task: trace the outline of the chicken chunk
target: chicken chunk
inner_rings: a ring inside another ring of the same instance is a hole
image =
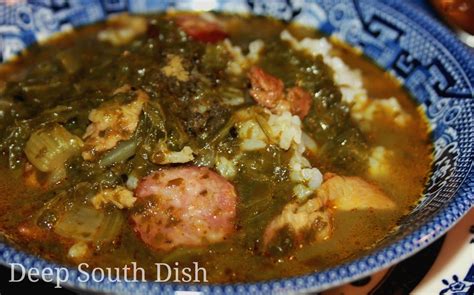
[[[105,189],[101,191],[92,198],[91,201],[95,209],[101,209],[104,205],[109,203],[114,204],[117,208],[121,209],[126,208],[131,208],[136,200],[131,191],[121,186],[117,186],[119,187],[113,188]]]
[[[374,185],[369,183],[358,177],[350,177],[340,176],[330,173],[326,173],[324,176],[325,181],[317,191],[317,195],[324,200],[332,202],[337,209],[346,211],[355,210],[373,209],[382,210],[387,210],[394,209],[396,205],[381,189]]]
[[[304,203],[300,203],[296,201],[291,202],[286,205],[281,213],[277,217],[272,220],[265,230],[263,240],[264,246],[267,247],[281,230],[286,229],[294,236],[294,238],[297,243],[322,241],[329,238],[332,234],[333,229],[332,212],[321,199],[317,197],[313,197]]]
[[[116,146],[118,142],[130,139],[138,126],[139,118],[143,108],[144,104],[148,101],[149,97],[144,91],[140,90],[132,91],[136,99],[128,103],[120,105],[119,103],[105,104],[96,109],[92,110],[89,115],[89,119],[92,123],[87,128],[83,138],[85,142],[84,148],[82,154],[83,160],[93,160],[97,154],[104,152],[111,149]],[[114,94],[119,93],[127,90],[128,88],[120,87]]]
[[[344,210],[344,211],[369,209],[388,210],[395,208],[395,203],[375,185],[370,184],[358,177],[346,177],[340,176],[327,172],[324,176],[325,182],[316,190],[316,195],[304,203],[293,201],[287,204],[279,215],[274,218],[266,228],[263,236],[264,246],[266,249],[280,232],[286,228],[293,235],[295,242],[299,243],[308,242],[315,242],[325,240],[331,237],[333,230],[333,210]]]
[[[233,233],[235,228],[237,196],[233,185],[221,176],[205,167],[179,167],[160,170],[155,172],[141,180],[135,192],[137,199],[136,206],[142,208],[131,216],[134,228],[142,241],[155,250],[167,251],[179,246],[199,246],[223,241]]]
[[[189,74],[186,70],[183,65],[183,60],[181,56],[171,54],[167,56],[168,61],[167,65],[162,68],[161,70],[165,76],[169,77],[173,77],[182,82],[187,82],[189,79]]]

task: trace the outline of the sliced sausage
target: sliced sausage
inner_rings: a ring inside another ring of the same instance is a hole
[[[254,100],[260,105],[266,108],[272,109],[276,107],[284,98],[284,85],[283,81],[267,73],[259,67],[253,66],[250,70],[248,74],[251,84],[251,88],[250,93]]]
[[[295,115],[299,116],[303,120],[309,112],[312,104],[312,100],[311,96],[307,91],[300,87],[293,87],[288,90],[287,95],[287,99],[289,103],[290,107],[290,112]]]
[[[266,72],[259,67],[253,65],[248,74],[251,85],[250,94],[255,101],[261,106],[269,109],[274,113],[280,113],[284,111],[289,111],[294,115],[298,115],[302,120],[308,114],[312,104],[312,100],[311,96],[307,91],[300,87],[293,87],[287,90],[286,94],[283,81]]]
[[[175,19],[177,24],[188,36],[197,41],[208,43],[215,43],[225,39],[228,35],[221,26],[220,24],[211,20],[205,19],[201,16],[197,15],[178,15]]]
[[[135,192],[137,199],[136,205],[143,207],[131,216],[134,228],[141,240],[154,249],[167,251],[179,246],[199,246],[223,241],[233,233],[235,224],[237,196],[233,185],[221,176],[205,167],[178,167],[157,171],[141,180]]]

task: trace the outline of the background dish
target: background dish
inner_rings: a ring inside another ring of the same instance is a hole
[[[269,15],[282,19],[300,22],[318,28],[328,34],[336,34],[345,41],[359,48],[386,70],[391,71],[414,96],[427,116],[433,129],[433,139],[435,146],[435,159],[431,176],[425,191],[425,198],[401,224],[397,232],[366,256],[346,264],[313,274],[296,278],[252,284],[210,286],[142,283],[79,282],[77,271],[72,270],[67,284],[74,287],[120,293],[169,292],[180,290],[229,293],[300,291],[311,291],[323,289],[356,279],[397,262],[418,251],[441,235],[455,223],[474,203],[474,174],[472,168],[474,137],[474,103],[473,99],[474,65],[472,54],[457,41],[453,35],[418,9],[405,2],[365,0],[361,1],[273,1],[269,4],[260,0],[238,1],[180,1],[92,1],[82,0],[71,4],[60,1],[53,1],[49,4],[40,4],[35,1],[12,5],[0,3],[0,49],[4,61],[29,44],[43,39],[55,32],[104,19],[111,14],[124,11],[141,12],[171,8],[188,10],[205,9],[234,12],[247,12]],[[13,262],[21,263],[27,267],[54,267],[55,265],[16,250],[8,245],[0,244],[1,262],[5,264]]]

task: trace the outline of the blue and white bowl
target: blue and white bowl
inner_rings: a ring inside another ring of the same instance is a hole
[[[425,112],[431,124],[434,143],[434,162],[431,175],[421,202],[403,221],[397,231],[366,256],[325,270],[299,277],[248,284],[206,285],[191,285],[164,283],[105,282],[82,281],[77,269],[70,269],[67,281],[64,285],[74,288],[111,293],[172,293],[177,290],[198,291],[221,294],[319,291],[357,279],[394,264],[421,250],[451,228],[474,204],[474,173],[473,169],[474,133],[474,52],[466,48],[446,29],[407,1],[391,0],[222,0],[133,0],[30,0],[12,4],[12,0],[2,0],[0,4],[0,61],[7,60],[32,43],[43,40],[52,34],[73,27],[103,20],[112,14],[128,11],[134,13],[144,13],[172,8],[186,10],[211,10],[233,12],[249,12],[302,23],[317,28],[327,34],[334,34],[361,50],[378,64],[398,78],[416,99]],[[7,244],[0,243],[0,260],[1,264],[20,263],[27,268],[57,268],[61,266],[23,252]]]

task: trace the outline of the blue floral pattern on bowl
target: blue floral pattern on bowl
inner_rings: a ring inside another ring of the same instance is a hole
[[[103,282],[81,282],[78,270],[70,269],[67,285],[75,288],[120,293],[172,293],[177,290],[197,291],[226,294],[245,293],[259,293],[321,290],[360,278],[397,262],[413,254],[432,242],[446,231],[474,205],[474,173],[472,169],[474,148],[474,53],[465,47],[446,29],[407,1],[387,0],[272,0],[216,0],[208,1],[186,0],[134,0],[36,0],[20,1],[16,4],[9,0],[0,2],[0,61],[7,60],[32,43],[43,40],[54,33],[82,25],[103,20],[112,14],[122,12],[143,13],[171,8],[185,10],[208,9],[231,12],[249,12],[302,23],[319,29],[327,34],[333,34],[360,49],[382,67],[393,74],[413,95],[430,121],[435,148],[432,172],[423,198],[411,214],[404,219],[395,233],[387,238],[369,254],[348,263],[305,276],[257,283],[218,285],[189,285],[165,283]],[[20,251],[4,243],[0,243],[0,263],[22,263],[25,267],[52,268],[60,266]],[[454,278],[446,281],[448,290],[459,287],[460,282]]]
[[[447,280],[443,280],[443,283],[447,286],[446,288],[441,290],[440,295],[447,294],[468,295],[468,291],[473,284],[468,282],[460,281],[457,275],[453,275],[452,279],[452,283]]]

